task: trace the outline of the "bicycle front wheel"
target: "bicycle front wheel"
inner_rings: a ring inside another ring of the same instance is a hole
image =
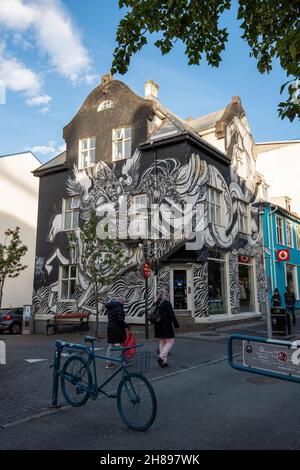
[[[62,392],[67,402],[72,406],[77,407],[82,405],[86,403],[90,395],[89,391],[91,387],[92,383],[92,376],[89,367],[86,362],[82,357],[78,356],[71,356],[65,363],[62,370],[61,381],[61,386]]]
[[[120,415],[125,424],[132,430],[143,431],[147,430],[153,423],[155,419],[157,410],[157,405],[155,393],[151,384],[142,374],[136,373],[131,373],[124,376],[118,387],[117,394],[117,404]]]

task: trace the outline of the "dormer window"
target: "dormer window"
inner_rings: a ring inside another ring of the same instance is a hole
[[[110,100],[106,100],[99,104],[99,105],[97,109],[97,112],[103,111],[103,110],[112,108],[113,106],[113,102]]]
[[[96,137],[87,137],[89,138],[81,139],[79,142],[79,168],[83,169],[89,167],[93,166],[95,163]]]
[[[112,134],[112,141],[113,153],[112,157],[113,161],[118,161],[124,159],[131,158],[131,127],[127,127],[125,128],[113,129]]]

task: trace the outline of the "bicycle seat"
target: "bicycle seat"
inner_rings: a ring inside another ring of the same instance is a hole
[[[84,339],[86,342],[90,342],[93,343],[95,341],[99,341],[100,343],[100,338],[91,336],[85,336]]]

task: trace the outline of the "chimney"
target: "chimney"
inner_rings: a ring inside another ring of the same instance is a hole
[[[113,77],[112,77],[111,73],[106,74],[102,75],[101,80],[101,85],[105,85],[106,84],[110,81],[111,81]]]
[[[241,103],[241,98],[238,96],[234,96],[231,98],[231,102],[234,103]]]
[[[159,87],[157,83],[155,81],[151,80],[147,80],[145,84],[145,99],[158,99],[158,91]]]

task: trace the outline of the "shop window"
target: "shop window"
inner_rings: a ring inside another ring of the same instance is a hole
[[[208,263],[208,311],[209,315],[227,314],[227,300],[226,277],[226,264],[224,258],[222,254],[218,252],[209,252]]]
[[[246,312],[251,312],[255,311],[254,294],[254,285],[253,264],[252,260],[249,256],[245,256],[241,255],[243,256],[239,256],[239,260],[238,269],[239,277],[240,311],[241,313]]]
[[[187,271],[185,270],[179,270],[179,269],[173,271],[173,288],[174,304],[174,308],[178,310],[186,310],[187,308]]]
[[[290,289],[290,290],[294,292],[295,296],[298,300],[299,297],[298,290],[297,267],[297,266],[286,263],[286,284]]]

